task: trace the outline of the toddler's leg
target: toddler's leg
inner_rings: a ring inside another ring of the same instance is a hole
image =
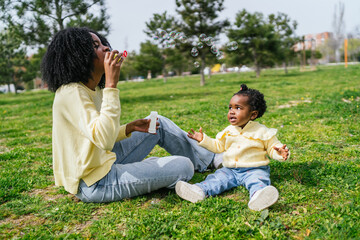
[[[83,181],[80,182],[79,191],[76,196],[85,202],[109,202],[118,201],[124,198],[129,198],[151,192],[164,187],[173,188],[177,182],[181,180],[188,181],[192,178],[194,171],[193,164],[188,158],[180,156],[171,156],[160,158],[153,157],[143,161],[129,164],[113,164],[113,165],[109,173],[102,179],[93,185],[88,187]]]
[[[268,166],[262,166],[264,167],[249,168],[245,168],[242,170],[244,175],[243,176],[243,183],[245,187],[249,190],[250,198],[254,195],[255,192],[268,186],[271,184],[270,177],[270,167]]]
[[[278,192],[276,188],[270,185],[271,184],[270,177],[270,166],[263,166],[265,167],[252,168],[247,171],[244,178],[244,183],[245,187],[249,190],[250,196],[250,200],[248,204],[249,208],[256,211],[260,211],[272,205],[277,201],[278,197]]]
[[[231,169],[223,167],[223,168],[216,170],[213,174],[209,174],[204,181],[196,184],[198,186],[204,191],[207,196],[214,196],[231,189],[240,185],[235,176],[233,171]]]
[[[191,184],[181,181],[177,182],[175,189],[177,194],[182,198],[186,200],[190,201],[194,203],[205,199],[206,196],[214,196],[219,194],[234,187],[239,186],[238,182],[231,169],[225,168],[220,168],[215,173],[208,175],[206,179],[202,182],[195,184]]]

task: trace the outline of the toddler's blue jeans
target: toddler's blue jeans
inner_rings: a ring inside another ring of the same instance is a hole
[[[209,175],[207,177],[204,181],[196,184],[198,186],[204,191],[206,196],[214,196],[238,186],[245,186],[249,190],[250,198],[257,191],[271,184],[270,177],[270,166],[260,166],[262,167],[244,168],[228,168],[224,167]]]

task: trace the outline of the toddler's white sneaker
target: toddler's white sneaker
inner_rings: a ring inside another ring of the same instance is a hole
[[[272,205],[277,201],[279,194],[277,189],[273,186],[268,186],[264,188],[255,192],[255,193],[251,198],[248,204],[249,208],[256,211],[260,211]]]
[[[199,201],[201,201],[205,199],[205,194],[204,192],[199,186],[187,183],[187,182],[182,181],[178,181],[175,186],[175,190],[178,196],[188,201],[195,203]]]

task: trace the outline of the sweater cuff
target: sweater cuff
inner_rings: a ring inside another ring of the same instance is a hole
[[[199,145],[206,148],[210,146],[211,146],[211,138],[209,137],[204,133],[203,132],[203,137],[202,141],[197,144]]]
[[[104,88],[103,91],[103,102],[112,103],[116,102],[120,102],[119,97],[119,89],[115,88]]]
[[[272,159],[280,161],[285,161],[281,155],[277,153],[278,152],[274,150],[273,154]],[[290,158],[291,153],[290,150],[289,150],[288,154],[289,153],[286,161],[288,161]]]
[[[116,142],[120,141],[127,138],[131,137],[131,133],[128,135],[126,135],[126,128],[127,124],[123,125],[121,125],[120,128],[118,136],[116,140]]]

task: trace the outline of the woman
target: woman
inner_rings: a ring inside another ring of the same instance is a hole
[[[85,202],[110,202],[132,197],[150,192],[164,187],[173,188],[178,180],[187,181],[191,179],[195,170],[202,171],[213,161],[214,154],[198,146],[196,141],[187,138],[187,134],[166,117],[158,116],[157,134],[147,134],[150,119],[139,119],[124,125],[120,125],[120,108],[119,91],[117,85],[123,60],[122,55],[117,50],[111,51],[110,45],[106,39],[95,31],[85,28],[68,28],[57,33],[48,47],[41,66],[44,81],[48,84],[50,90],[55,92],[53,108],[53,166],[55,183]],[[167,150],[172,156],[160,158],[154,157],[143,160],[157,144]]]

